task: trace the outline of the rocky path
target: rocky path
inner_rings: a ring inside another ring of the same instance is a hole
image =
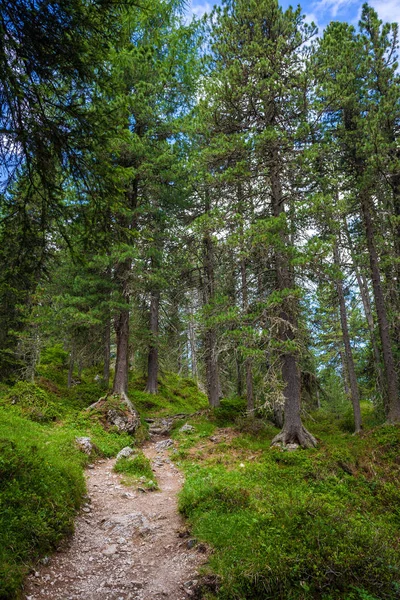
[[[183,478],[171,462],[165,449],[159,449],[160,444],[154,440],[147,443],[143,450],[152,463],[160,490],[144,493],[133,487],[127,487],[121,484],[121,476],[113,473],[114,460],[99,461],[87,471],[88,503],[77,518],[75,532],[68,546],[53,555],[49,561],[28,578],[25,589],[24,598],[30,600],[153,600],[161,599],[182,600],[194,595],[197,569],[206,559],[195,542],[183,534],[184,523],[177,511],[177,494],[181,487]]]

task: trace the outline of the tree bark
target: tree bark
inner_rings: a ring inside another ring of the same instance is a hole
[[[245,358],[246,384],[246,388],[247,410],[250,415],[254,415],[254,400],[253,383],[252,362],[250,357]],[[246,262],[242,259],[240,264],[241,270],[242,298],[242,307],[244,315],[246,315],[248,311],[248,292]]]
[[[380,351],[376,340],[375,327],[368,286],[365,276],[360,270],[356,257],[353,244],[346,220],[344,218],[344,228],[351,256],[353,267],[361,297],[370,335],[371,342],[374,358],[376,377],[377,375],[378,386],[383,398],[386,398],[386,392],[384,382],[384,378],[381,367],[381,360]]]
[[[70,388],[72,387],[73,379],[73,373],[75,361],[75,343],[73,342],[71,347],[69,365],[68,376],[67,383],[67,387]]]
[[[297,329],[296,308],[297,301],[289,296],[283,300],[279,316],[280,321],[279,336],[283,347],[281,355],[282,377],[284,385],[284,422],[282,430],[272,441],[272,445],[281,444],[297,444],[303,447],[311,447],[317,444],[316,439],[303,427],[300,411],[300,379],[295,352],[285,348],[285,343],[294,341]],[[294,289],[294,278],[291,268],[288,254],[286,250],[290,248],[290,241],[287,233],[281,230],[279,247],[275,248],[276,266],[276,286],[279,291]],[[270,172],[272,213],[275,218],[279,218],[284,211],[284,200],[281,181],[280,166],[278,152],[275,148],[270,155]]]
[[[209,326],[206,331],[205,336],[205,357],[206,369],[207,391],[210,407],[218,407],[220,404],[220,389],[217,348],[217,337],[215,327]],[[215,293],[214,268],[214,252],[212,239],[210,233],[207,231],[203,239],[204,257],[204,272],[203,293],[204,305],[213,300]]]
[[[157,394],[158,390],[158,373],[159,369],[158,356],[158,345],[159,323],[159,315],[160,293],[158,290],[151,293],[150,312],[150,329],[151,339],[148,356],[148,375],[147,379],[146,392],[152,394]]]
[[[109,386],[110,374],[110,364],[111,342],[111,326],[110,321],[111,320],[107,319],[104,335],[104,354],[103,377],[103,381],[104,385],[107,390]]]
[[[112,393],[120,396],[122,400],[131,408],[133,408],[131,403],[128,398],[129,351],[129,336],[130,302],[131,297],[129,280],[131,275],[132,262],[130,258],[120,262],[116,265],[114,274],[120,293],[123,306],[117,313],[114,320],[114,325],[116,336],[116,346],[117,350],[116,363]],[[138,195],[138,180],[134,179],[132,183],[131,188],[127,194],[127,199],[128,207],[131,213],[130,215],[122,215],[119,220],[120,226],[124,229],[133,230],[136,226],[137,217],[135,213],[137,207]]]
[[[335,282],[339,303],[340,316],[342,335],[345,353],[345,358],[350,387],[350,396],[353,407],[355,431],[355,433],[359,433],[362,428],[362,422],[360,404],[359,390],[355,370],[352,350],[350,340],[345,299],[342,280],[338,277]],[[340,257],[337,242],[334,243],[334,263],[340,270]]]
[[[188,328],[188,332],[190,352],[190,360],[192,376],[196,382],[198,378],[197,355],[196,340],[196,336],[195,329],[193,312],[192,307],[190,307]]]
[[[365,230],[370,264],[371,276],[374,294],[375,305],[381,342],[387,386],[387,418],[389,422],[400,422],[400,404],[398,380],[391,344],[389,325],[383,292],[380,273],[379,263],[375,243],[375,235],[371,212],[371,202],[368,191],[362,189],[360,198]]]

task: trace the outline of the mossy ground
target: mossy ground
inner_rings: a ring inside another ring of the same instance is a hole
[[[307,426],[319,439],[319,447],[312,450],[289,452],[270,448],[270,442],[277,430],[273,426],[243,418],[239,402],[224,401],[210,422],[199,416],[191,422],[196,431],[191,433],[174,433],[179,445],[174,455],[186,474],[186,482],[180,497],[180,510],[191,522],[192,534],[213,548],[208,568],[220,583],[218,593],[208,593],[207,597],[225,600],[268,599],[297,600],[319,599],[332,600],[393,600],[400,597],[400,473],[399,468],[400,428],[381,425],[357,437],[348,432],[348,415],[333,417],[331,413],[312,414]],[[374,419],[370,405],[363,405],[366,425]]]
[[[53,356],[54,352],[41,363],[35,383],[20,382],[11,388],[2,384],[0,388],[0,600],[18,598],[23,578],[32,563],[54,549],[65,535],[72,531],[74,517],[80,506],[85,493],[83,469],[89,458],[75,447],[75,437],[87,436],[91,438],[99,454],[108,457],[114,456],[125,446],[139,443],[145,436],[145,427],[141,429],[138,440],[113,428],[105,429],[101,411],[85,411],[87,407],[104,395],[106,391],[100,382],[95,381],[96,369],[85,370],[79,380],[71,389],[67,389],[67,371],[63,355]],[[155,397],[143,393],[142,378],[134,378],[131,389],[133,402],[146,414],[175,414],[181,412],[192,412],[206,404],[205,397],[189,379],[181,382],[177,375],[167,376],[161,381],[159,394]],[[131,472],[126,474],[126,478],[147,477],[142,486],[152,489],[150,472],[138,473],[140,459],[135,459],[120,467]],[[144,406],[151,403],[152,412]]]
[[[245,418],[243,400],[222,401],[222,407],[210,413],[205,398],[192,382],[173,375],[164,375],[157,396],[145,395],[143,377],[132,378],[130,397],[143,417],[198,413],[188,421],[196,428],[184,434],[178,430],[188,418],[175,422],[173,434],[178,446],[171,454],[186,473],[186,482],[180,497],[180,509],[191,523],[193,534],[213,549],[207,569],[218,583],[217,590],[207,591],[205,597],[223,600],[271,599],[294,600],[394,600],[400,597],[400,473],[399,464],[400,428],[380,425],[371,405],[363,404],[365,431],[361,436],[351,435],[352,420],[350,410],[323,410],[311,415],[306,425],[319,440],[317,449],[292,452],[270,449],[270,441],[278,430],[265,420]],[[36,383],[20,383],[12,388],[1,386],[0,394],[0,599],[17,598],[23,577],[32,562],[51,551],[72,528],[74,516],[84,496],[83,468],[88,458],[76,449],[74,441],[76,436],[90,436],[102,456],[113,456],[123,447],[135,443],[131,437],[103,427],[101,415],[83,410],[106,393],[101,384],[94,381],[95,371],[85,371],[79,384],[68,390],[66,386],[66,369],[61,364],[42,364]],[[127,481],[154,480],[150,465],[139,451],[135,457],[118,462],[116,469],[123,473]]]

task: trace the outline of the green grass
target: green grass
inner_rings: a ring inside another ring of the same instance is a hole
[[[208,567],[220,579],[220,587],[216,596],[210,592],[209,597],[225,600],[268,599],[297,600],[319,599],[332,600],[393,600],[400,595],[400,477],[398,463],[400,444],[400,427],[380,426],[358,437],[346,432],[342,421],[333,422],[324,415],[312,415],[313,420],[307,425],[320,440],[319,448],[305,451],[285,452],[270,448],[270,441],[277,430],[272,426],[256,427],[256,433],[239,433],[242,427],[239,409],[227,401],[223,407],[235,422],[236,435],[206,446],[199,436],[189,452],[177,453],[186,474],[186,482],[180,496],[180,510],[191,522],[193,535],[213,548]]]
[[[143,417],[151,417],[158,416],[173,415],[181,413],[190,414],[200,410],[208,408],[208,402],[207,398],[198,388],[195,382],[191,379],[182,378],[173,373],[165,373],[159,378],[158,390],[158,394],[152,395],[144,392],[146,381],[144,377],[140,376],[133,377],[129,386],[129,396],[136,408]]]
[[[137,452],[137,454],[131,457],[121,457],[116,463],[113,470],[118,473],[126,475],[124,482],[128,485],[138,484],[142,487],[149,490],[154,490],[158,488],[157,484],[154,473],[153,473],[150,460],[141,452]]]

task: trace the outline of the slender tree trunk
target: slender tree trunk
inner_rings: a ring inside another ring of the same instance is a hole
[[[124,398],[128,393],[129,354],[129,322],[130,314],[129,307],[130,295],[127,289],[127,283],[125,283],[123,291],[123,297],[127,307],[119,310],[115,318],[114,323],[116,338],[116,362],[112,393],[119,395]],[[123,270],[124,272],[128,271],[127,265]],[[130,271],[130,260],[129,262],[129,269]]]
[[[341,326],[343,341],[345,352],[345,358],[350,387],[350,396],[353,407],[355,430],[356,434],[360,432],[362,428],[362,424],[360,404],[359,390],[355,370],[352,350],[350,340],[345,299],[342,280],[338,277],[335,283],[338,296],[339,304]],[[341,266],[339,252],[337,242],[334,243],[334,262],[339,270]]]
[[[239,398],[241,398],[243,394],[243,387],[242,366],[242,360],[238,350],[236,353],[236,359],[237,381],[237,394]]]
[[[360,270],[356,257],[353,244],[350,233],[348,228],[346,219],[344,219],[344,228],[350,251],[353,267],[361,297],[370,335],[371,342],[374,358],[376,377],[377,375],[378,386],[383,398],[386,399],[386,392],[384,382],[384,378],[381,367],[381,358],[379,349],[376,338],[375,327],[368,286],[365,276]]]
[[[254,400],[253,383],[252,362],[250,357],[245,358],[246,384],[246,388],[247,410],[250,415],[254,416]],[[242,296],[242,305],[244,316],[248,311],[248,292],[246,262],[242,259],[240,264],[241,272]]]
[[[218,407],[220,404],[220,389],[217,348],[217,336],[214,326],[209,326],[205,334],[205,358],[206,368],[207,390],[209,402],[211,407]],[[206,304],[214,298],[215,291],[214,272],[214,252],[212,239],[210,234],[207,231],[203,239],[204,255],[204,272],[203,293],[204,303]]]
[[[340,345],[339,351],[340,359],[342,367],[343,379],[343,384],[346,397],[350,397],[350,389],[348,371],[348,366],[346,360],[345,354],[342,343],[340,341],[339,343],[339,347]]]
[[[197,353],[196,342],[196,337],[194,319],[192,307],[190,307],[188,329],[189,338],[190,356],[190,360],[192,376],[196,382],[198,378]]]
[[[303,447],[311,447],[316,445],[316,439],[303,427],[300,410],[300,379],[297,362],[297,358],[294,352],[285,348],[285,343],[291,342],[295,339],[297,327],[296,310],[297,301],[289,296],[282,301],[282,307],[279,315],[280,321],[280,340],[283,345],[281,360],[285,402],[284,407],[284,422],[282,431],[273,439],[272,444],[282,443],[285,445],[291,443],[298,444]],[[281,291],[294,288],[294,279],[286,249],[290,243],[287,233],[281,231],[281,248],[277,246],[275,250],[276,262],[276,279],[277,289]],[[274,217],[278,218],[284,211],[284,199],[282,189],[279,157],[276,149],[271,153],[270,170],[272,212]]]
[[[148,356],[148,372],[146,392],[152,394],[157,394],[158,390],[158,372],[159,368],[158,359],[158,345],[159,323],[159,316],[160,294],[158,290],[151,293],[150,312],[150,327],[151,341]]]
[[[110,365],[111,343],[111,326],[110,321],[111,320],[107,319],[104,335],[104,354],[103,377],[103,381],[104,385],[107,390],[109,386],[110,372]]]
[[[129,353],[129,335],[130,303],[131,297],[129,280],[131,275],[132,262],[130,258],[118,263],[115,268],[115,279],[119,288],[124,307],[120,308],[115,317],[114,323],[116,338],[116,346],[117,350],[116,363],[112,393],[120,396],[123,401],[131,408],[133,408],[128,396]],[[127,194],[128,207],[131,212],[130,216],[121,215],[120,224],[124,229],[133,230],[136,226],[136,222],[137,218],[135,212],[137,206],[138,196],[138,180],[134,179],[132,183],[131,188]]]
[[[361,191],[361,203],[371,270],[371,276],[374,294],[375,305],[378,321],[387,386],[387,418],[389,422],[400,422],[400,404],[398,380],[391,344],[389,325],[382,286],[379,266],[378,255],[376,250],[374,229],[371,212],[371,201],[367,190]]]
[[[73,377],[73,373],[75,361],[75,343],[73,342],[71,347],[69,365],[68,376],[67,383],[67,387],[70,388],[72,387]]]

